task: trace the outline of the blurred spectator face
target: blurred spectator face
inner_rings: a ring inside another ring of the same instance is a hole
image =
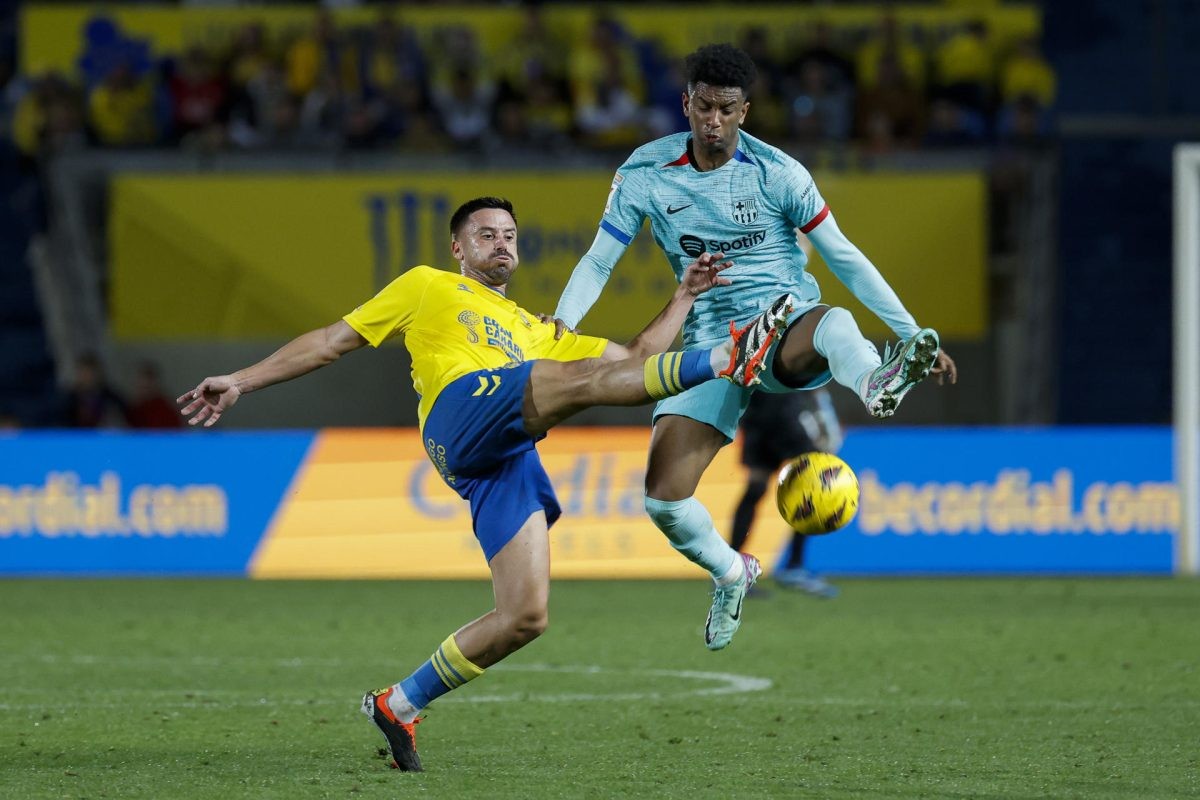
[[[867,149],[874,153],[884,153],[890,151],[894,144],[893,124],[891,118],[884,112],[879,109],[870,114],[866,122],[865,130]]]
[[[473,29],[464,26],[448,29],[442,31],[440,47],[444,60],[449,64],[461,67],[471,67],[477,64],[481,60]]]
[[[261,23],[250,23],[241,27],[236,34],[235,49],[240,52],[245,53],[259,52],[264,48],[265,40],[265,33]]]
[[[103,379],[99,363],[94,357],[84,356],[77,359],[74,382],[75,389],[86,391],[95,390],[102,386]]]
[[[526,125],[524,109],[520,103],[508,101],[501,104],[496,110],[497,126],[499,134],[502,138],[514,141],[523,141],[528,134],[528,129]]]
[[[801,77],[801,84],[805,93],[812,95],[820,95],[825,93],[827,85],[826,70],[820,62],[810,60],[803,66]]]
[[[348,110],[346,115],[344,132],[346,137],[350,142],[362,145],[368,144],[373,141],[376,127],[375,117],[366,105],[356,102]]]
[[[752,95],[761,101],[765,98],[772,98],[774,94],[769,78],[765,73],[759,72],[756,77],[754,85],[752,89]]]
[[[877,84],[879,88],[891,88],[904,84],[905,76],[897,58],[892,54],[884,54],[879,61]]]
[[[738,132],[749,110],[749,103],[741,89],[734,87],[713,87],[703,82],[690,87],[683,97],[683,111],[689,122],[693,137],[694,147],[710,154],[731,154],[736,146]]]
[[[389,99],[394,106],[406,112],[415,113],[426,110],[425,96],[419,83],[414,80],[400,80],[391,87],[388,95]]]
[[[532,105],[538,106],[554,104],[560,100],[559,93],[554,83],[544,75],[539,75],[531,81],[528,90],[528,102]]]
[[[891,43],[900,40],[900,29],[898,21],[893,15],[888,14],[880,21],[880,31],[883,41]]]
[[[83,123],[81,110],[67,98],[56,98],[47,109],[47,117],[46,132],[48,137],[53,145],[61,144],[64,139],[81,131]]]
[[[548,33],[540,5],[536,4],[530,4],[525,7],[525,11],[522,23],[522,36],[531,40],[541,39],[546,37]]]
[[[742,48],[756,63],[764,63],[771,60],[766,31],[760,27],[755,27],[748,30],[742,41]]]
[[[60,77],[55,73],[50,72],[35,77],[32,89],[34,96],[40,105],[45,106],[54,101],[62,92],[64,88]]]
[[[322,10],[318,15],[314,24],[314,36],[319,41],[331,41],[335,38],[337,32],[332,17],[328,11]]]
[[[125,89],[132,88],[135,84],[135,78],[132,70],[130,66],[127,62],[122,61],[115,65],[108,74],[106,81],[109,86],[115,89]]]
[[[189,49],[185,55],[180,66],[181,76],[188,81],[201,82],[210,78],[213,74],[211,62],[207,55],[202,49],[193,47]]]
[[[962,127],[959,108],[953,102],[943,99],[938,99],[933,102],[930,109],[930,129],[940,132],[959,132]]]
[[[143,364],[139,369],[136,376],[134,391],[135,399],[142,400],[160,396],[162,391],[157,368],[149,364]]]
[[[598,50],[606,52],[616,50],[619,40],[617,22],[603,18],[597,20],[593,26],[591,36],[592,45]]]
[[[1035,98],[1023,96],[1012,105],[1011,122],[1011,128],[1006,137],[1016,142],[1029,143],[1034,142],[1042,136],[1042,110]]]
[[[454,72],[451,87],[451,93],[457,99],[465,102],[474,99],[476,92],[476,85],[475,76],[472,71],[465,69],[461,69]]]
[[[833,40],[833,29],[829,22],[822,20],[816,24],[814,29],[813,40],[814,45],[818,47],[830,47]]]
[[[299,124],[299,109],[297,100],[284,96],[280,98],[271,110],[272,127],[277,135],[285,135],[296,130]]]
[[[394,20],[389,16],[382,16],[376,21],[373,32],[376,40],[380,45],[385,46],[400,42],[399,30]]]

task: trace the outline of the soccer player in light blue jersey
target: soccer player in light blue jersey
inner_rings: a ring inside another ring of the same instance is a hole
[[[554,313],[563,328],[575,328],[599,296],[614,267],[647,218],[655,240],[679,277],[687,264],[703,251],[721,251],[736,260],[734,285],[714,289],[698,298],[684,326],[684,349],[712,347],[728,334],[729,319],[745,325],[776,303],[783,330],[750,330],[750,348],[767,347],[750,380],[759,391],[780,392],[817,388],[832,378],[857,394],[874,417],[890,417],[906,393],[929,373],[956,383],[956,365],[940,347],[936,331],[920,328],[872,263],[842,233],[807,169],[788,155],[739,129],[749,110],[748,90],[757,74],[752,59],[732,44],[704,45],[686,59],[687,84],[681,104],[691,130],[661,138],[638,148],[616,172],[594,243],[576,267]],[[722,446],[731,442],[752,390],[719,380],[657,403],[645,487],[645,510],[678,551],[710,572],[717,584],[705,629],[706,646],[714,650],[726,647],[740,624],[742,601],[759,568],[756,561],[741,558],[714,528],[711,515],[693,495],[703,473]],[[820,292],[797,242],[796,230],[805,233],[837,277],[903,341],[881,358],[875,346],[864,338],[849,311],[820,304]]]

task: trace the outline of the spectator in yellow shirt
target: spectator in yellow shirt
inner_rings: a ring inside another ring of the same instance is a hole
[[[108,74],[103,81],[92,90],[88,103],[88,121],[98,141],[103,145],[117,147],[150,145],[156,141],[157,133],[154,117],[152,87],[149,78],[138,78],[127,63],[118,63]]]

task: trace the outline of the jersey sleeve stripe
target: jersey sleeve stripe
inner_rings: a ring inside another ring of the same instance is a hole
[[[600,228],[608,233],[624,245],[629,245],[633,237],[626,234],[606,220],[601,220]]]
[[[800,228],[802,233],[807,234],[817,227],[828,215],[830,210],[828,204],[825,204],[818,214],[811,220]]]

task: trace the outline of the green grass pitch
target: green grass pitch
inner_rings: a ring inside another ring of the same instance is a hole
[[[1179,798],[1200,796],[1200,582],[1165,579],[844,580],[842,597],[826,602],[778,590],[747,602],[742,630],[726,652],[706,652],[701,630],[707,604],[704,582],[557,582],[548,634],[480,679],[435,703],[417,735],[427,772],[412,776],[391,771],[377,753],[384,740],[357,710],[362,691],[401,679],[459,625],[491,607],[486,583],[9,580],[0,583],[0,796],[7,798],[608,798]]]

